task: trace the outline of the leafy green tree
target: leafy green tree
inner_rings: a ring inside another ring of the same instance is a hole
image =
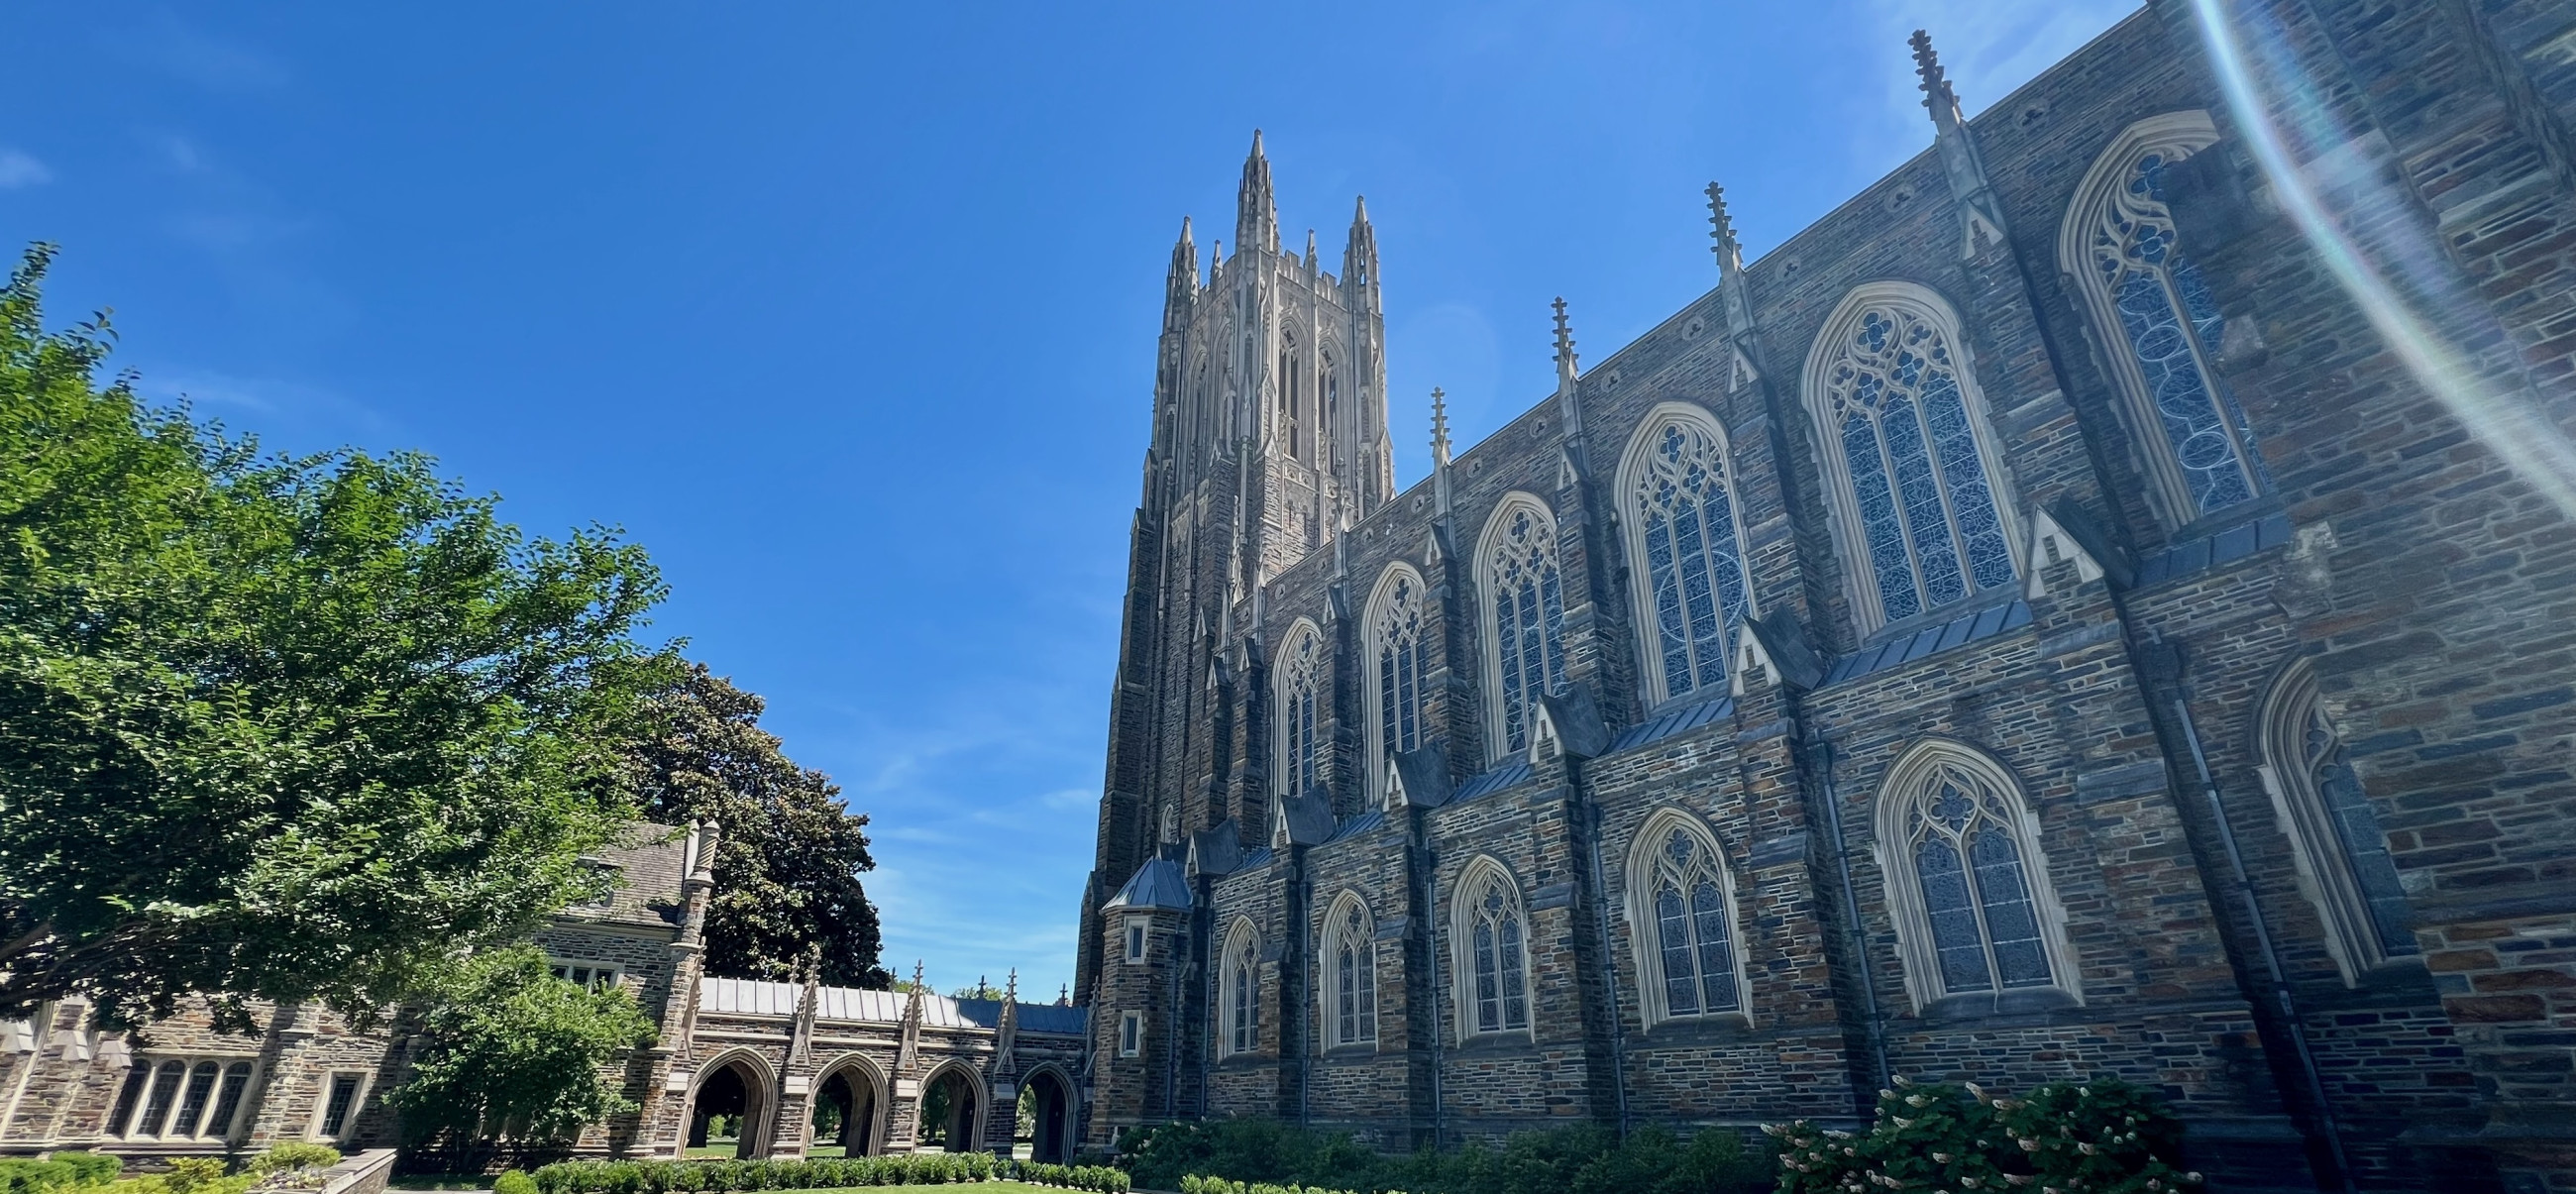
[[[422,1019],[422,1044],[414,1054],[412,1075],[387,1097],[412,1142],[547,1142],[576,1138],[583,1127],[637,1109],[603,1074],[603,1065],[654,1038],[654,1027],[627,990],[614,984],[595,990],[552,976],[545,955],[533,945],[522,944],[476,955],[463,963]]]
[[[630,764],[645,817],[673,825],[711,817],[722,829],[706,935],[709,973],[784,978],[812,951],[825,983],[883,989],[892,979],[880,965],[879,922],[858,876],[872,867],[864,815],[848,813],[827,775],[797,766],[783,754],[781,740],[758,727],[764,701],[693,663],[651,697],[645,730],[632,743]]]
[[[41,324],[40,284],[52,250],[38,245],[0,290],[0,1016],[23,1015],[35,1002],[86,993],[110,1025],[168,1016],[189,992],[217,992],[217,1013],[246,1028],[245,998],[320,999],[361,1018],[406,996],[462,946],[512,939],[595,884],[578,860],[632,817],[619,739],[672,665],[633,637],[663,586],[641,550],[598,528],[555,541],[528,538],[496,517],[495,498],[463,495],[418,454],[263,457],[253,442],[139,402],[128,377],[96,381],[112,339],[104,317],[51,334]]]

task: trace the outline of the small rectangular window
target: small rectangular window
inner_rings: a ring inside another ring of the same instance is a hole
[[[594,991],[605,990],[618,984],[621,972],[617,967],[588,962],[572,962],[556,961],[549,967],[553,976]]]
[[[1119,1056],[1134,1057],[1141,1053],[1142,1012],[1130,1010],[1121,1013]]]
[[[321,1117],[320,1135],[334,1140],[342,1138],[350,1123],[362,1081],[362,1074],[334,1074],[330,1079],[327,1096]]]
[[[1146,957],[1148,921],[1141,917],[1129,917],[1125,923],[1125,960],[1131,963],[1144,961]]]

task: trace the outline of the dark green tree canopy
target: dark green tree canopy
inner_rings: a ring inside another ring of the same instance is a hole
[[[338,452],[289,460],[138,401],[126,379],[96,383],[111,338],[103,320],[46,333],[38,293],[49,250],[39,247],[0,291],[0,1017],[74,992],[90,995],[108,1024],[165,1016],[186,992],[215,992],[238,1015],[240,998],[322,999],[358,1015],[401,999],[462,947],[519,936],[592,883],[578,860],[633,816],[622,741],[648,693],[670,684],[671,661],[633,637],[662,584],[642,551],[597,528],[548,542],[498,521],[493,498],[463,495],[422,456]]]
[[[811,951],[817,956],[823,982],[883,989],[891,980],[879,963],[879,924],[858,876],[873,865],[865,832],[867,817],[847,812],[836,787],[823,773],[799,767],[782,754],[781,741],[757,725],[765,702],[695,663],[650,699],[646,726],[631,748],[632,773],[645,817],[672,825],[711,817],[722,829],[706,935],[706,965],[710,974],[783,978]]]

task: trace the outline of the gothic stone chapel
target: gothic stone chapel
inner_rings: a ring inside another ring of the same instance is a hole
[[[1932,146],[1756,262],[1745,263],[1714,185],[1715,288],[1585,370],[1558,303],[1555,392],[1454,458],[1436,413],[1433,474],[1399,491],[1389,458],[1379,249],[1363,205],[1336,272],[1282,246],[1260,138],[1243,170],[1232,246],[1202,264],[1187,223],[1172,254],[1077,988],[1089,1020],[1085,1140],[1164,1120],[1251,1115],[1350,1131],[1391,1150],[1577,1122],[1741,1130],[1798,1117],[1855,1123],[1894,1075],[2006,1088],[2111,1074],[2161,1091],[2189,1121],[2194,1161],[2227,1189],[2576,1189],[2576,531],[2544,482],[2471,433],[2299,222],[2307,185],[2365,262],[2409,262],[2408,318],[2475,356],[2447,380],[2563,442],[2576,414],[2576,8],[2551,0],[2252,3],[2242,15],[2306,75],[2297,110],[2242,128],[2187,6],[2157,0],[1971,122],[1917,34]]]

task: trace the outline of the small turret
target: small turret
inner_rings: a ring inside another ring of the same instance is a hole
[[[1244,166],[1238,193],[1237,254],[1252,250],[1263,250],[1275,256],[1279,251],[1274,192],[1261,132],[1256,130],[1251,150]]]
[[[1373,229],[1366,210],[1364,195],[1355,201],[1355,212],[1346,243],[1341,279],[1343,287],[1352,294],[1354,306],[1372,309],[1376,306],[1378,255]]]
[[[1198,294],[1197,263],[1190,218],[1185,217],[1179,237],[1174,247],[1167,280],[1167,293],[1164,326],[1166,331],[1178,331],[1186,328]]]
[[[1721,186],[1712,180],[1706,191],[1711,211],[1712,247],[1720,273],[1719,295],[1721,311],[1737,365],[1746,377],[1759,378],[1760,370],[1754,354],[1757,344],[1756,330],[1746,289],[1740,244],[1733,229]]]

